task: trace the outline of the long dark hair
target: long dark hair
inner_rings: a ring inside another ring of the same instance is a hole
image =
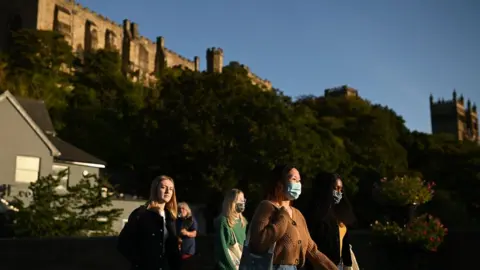
[[[309,212],[309,219],[314,222],[323,221],[330,221],[335,220],[348,226],[352,226],[356,223],[356,219],[345,191],[345,186],[343,189],[343,195],[341,200],[338,204],[334,204],[333,191],[336,185],[337,179],[342,180],[341,176],[335,173],[321,172],[316,177],[312,186],[312,200],[311,204],[312,206]]]
[[[288,179],[288,176],[291,170],[295,168],[294,166],[288,164],[279,165],[275,166],[271,173],[270,177],[268,180],[265,191],[265,198],[268,200],[279,200],[282,195],[278,193],[283,189],[285,189],[286,183]]]

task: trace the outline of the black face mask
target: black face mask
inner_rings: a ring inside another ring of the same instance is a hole
[[[235,208],[236,212],[239,213],[243,213],[245,209],[245,203],[236,203]]]

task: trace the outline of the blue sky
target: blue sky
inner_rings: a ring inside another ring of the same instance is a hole
[[[259,76],[271,80],[275,87],[294,97],[307,94],[322,95],[325,88],[346,84],[358,89],[363,97],[392,108],[405,119],[409,128],[425,132],[431,132],[429,105],[429,94],[433,93],[435,97],[450,98],[453,89],[480,104],[480,0],[300,0],[296,1],[278,0],[105,0],[79,0],[78,2],[120,23],[123,19],[127,18],[139,24],[140,34],[155,40],[155,36],[164,36],[167,47],[189,58],[199,55],[205,68],[205,50],[209,47],[222,47],[225,53],[225,64],[235,60],[247,65]]]

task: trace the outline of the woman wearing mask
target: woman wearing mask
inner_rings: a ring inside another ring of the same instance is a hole
[[[265,254],[275,244],[273,259],[273,270],[297,270],[304,266],[306,257],[315,267],[322,269],[337,270],[336,265],[317,249],[317,246],[311,238],[304,218],[301,212],[292,206],[292,201],[298,199],[301,193],[301,178],[298,170],[292,166],[284,165],[273,168],[272,176],[268,184],[267,189],[266,199],[260,203],[256,210],[249,229],[250,233],[249,246],[251,252],[255,254]]]
[[[222,207],[222,212],[216,221],[216,233],[214,247],[216,265],[216,269],[227,270],[231,270],[238,269],[242,247],[246,237],[246,230],[247,222],[242,213],[244,213],[246,201],[243,192],[237,189],[232,189],[225,195]]]
[[[198,225],[196,219],[193,217],[192,212],[189,206],[186,202],[182,202],[178,204],[179,214],[177,220],[177,230],[179,237],[179,245],[180,253],[182,261],[182,269],[194,269],[192,263],[192,257],[196,251],[196,247],[195,238],[197,235]]]
[[[350,204],[345,194],[342,178],[339,175],[330,173],[323,172],[316,177],[313,188],[315,203],[312,203],[312,208],[307,217],[308,224],[311,229],[312,238],[317,242],[320,250],[336,264],[338,265],[339,269],[348,270],[352,269],[352,257],[351,257],[349,236],[347,227],[352,226],[355,222],[355,218]],[[306,269],[314,269],[312,265],[308,265]]]
[[[129,248],[122,248],[122,250],[129,250],[129,254],[125,254],[127,258],[132,264],[132,269],[147,270],[156,270],[160,269],[167,270],[175,270],[180,268],[180,258],[175,227],[175,221],[177,214],[177,204],[173,179],[167,176],[159,176],[153,180],[150,191],[150,196],[149,203],[145,210],[137,212],[134,218],[126,224],[121,233],[123,236],[123,240],[120,244]]]

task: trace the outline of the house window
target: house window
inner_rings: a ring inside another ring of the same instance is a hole
[[[36,157],[18,156],[16,158],[16,166],[15,181],[18,182],[28,183],[35,182],[37,181],[39,177],[40,163],[40,158]]]
[[[56,179],[58,178],[60,173],[63,173],[62,177],[61,175],[60,184],[61,186],[68,187],[69,176],[70,172],[69,171],[69,167],[67,166],[57,165],[55,163],[52,167],[52,175],[54,179]]]

